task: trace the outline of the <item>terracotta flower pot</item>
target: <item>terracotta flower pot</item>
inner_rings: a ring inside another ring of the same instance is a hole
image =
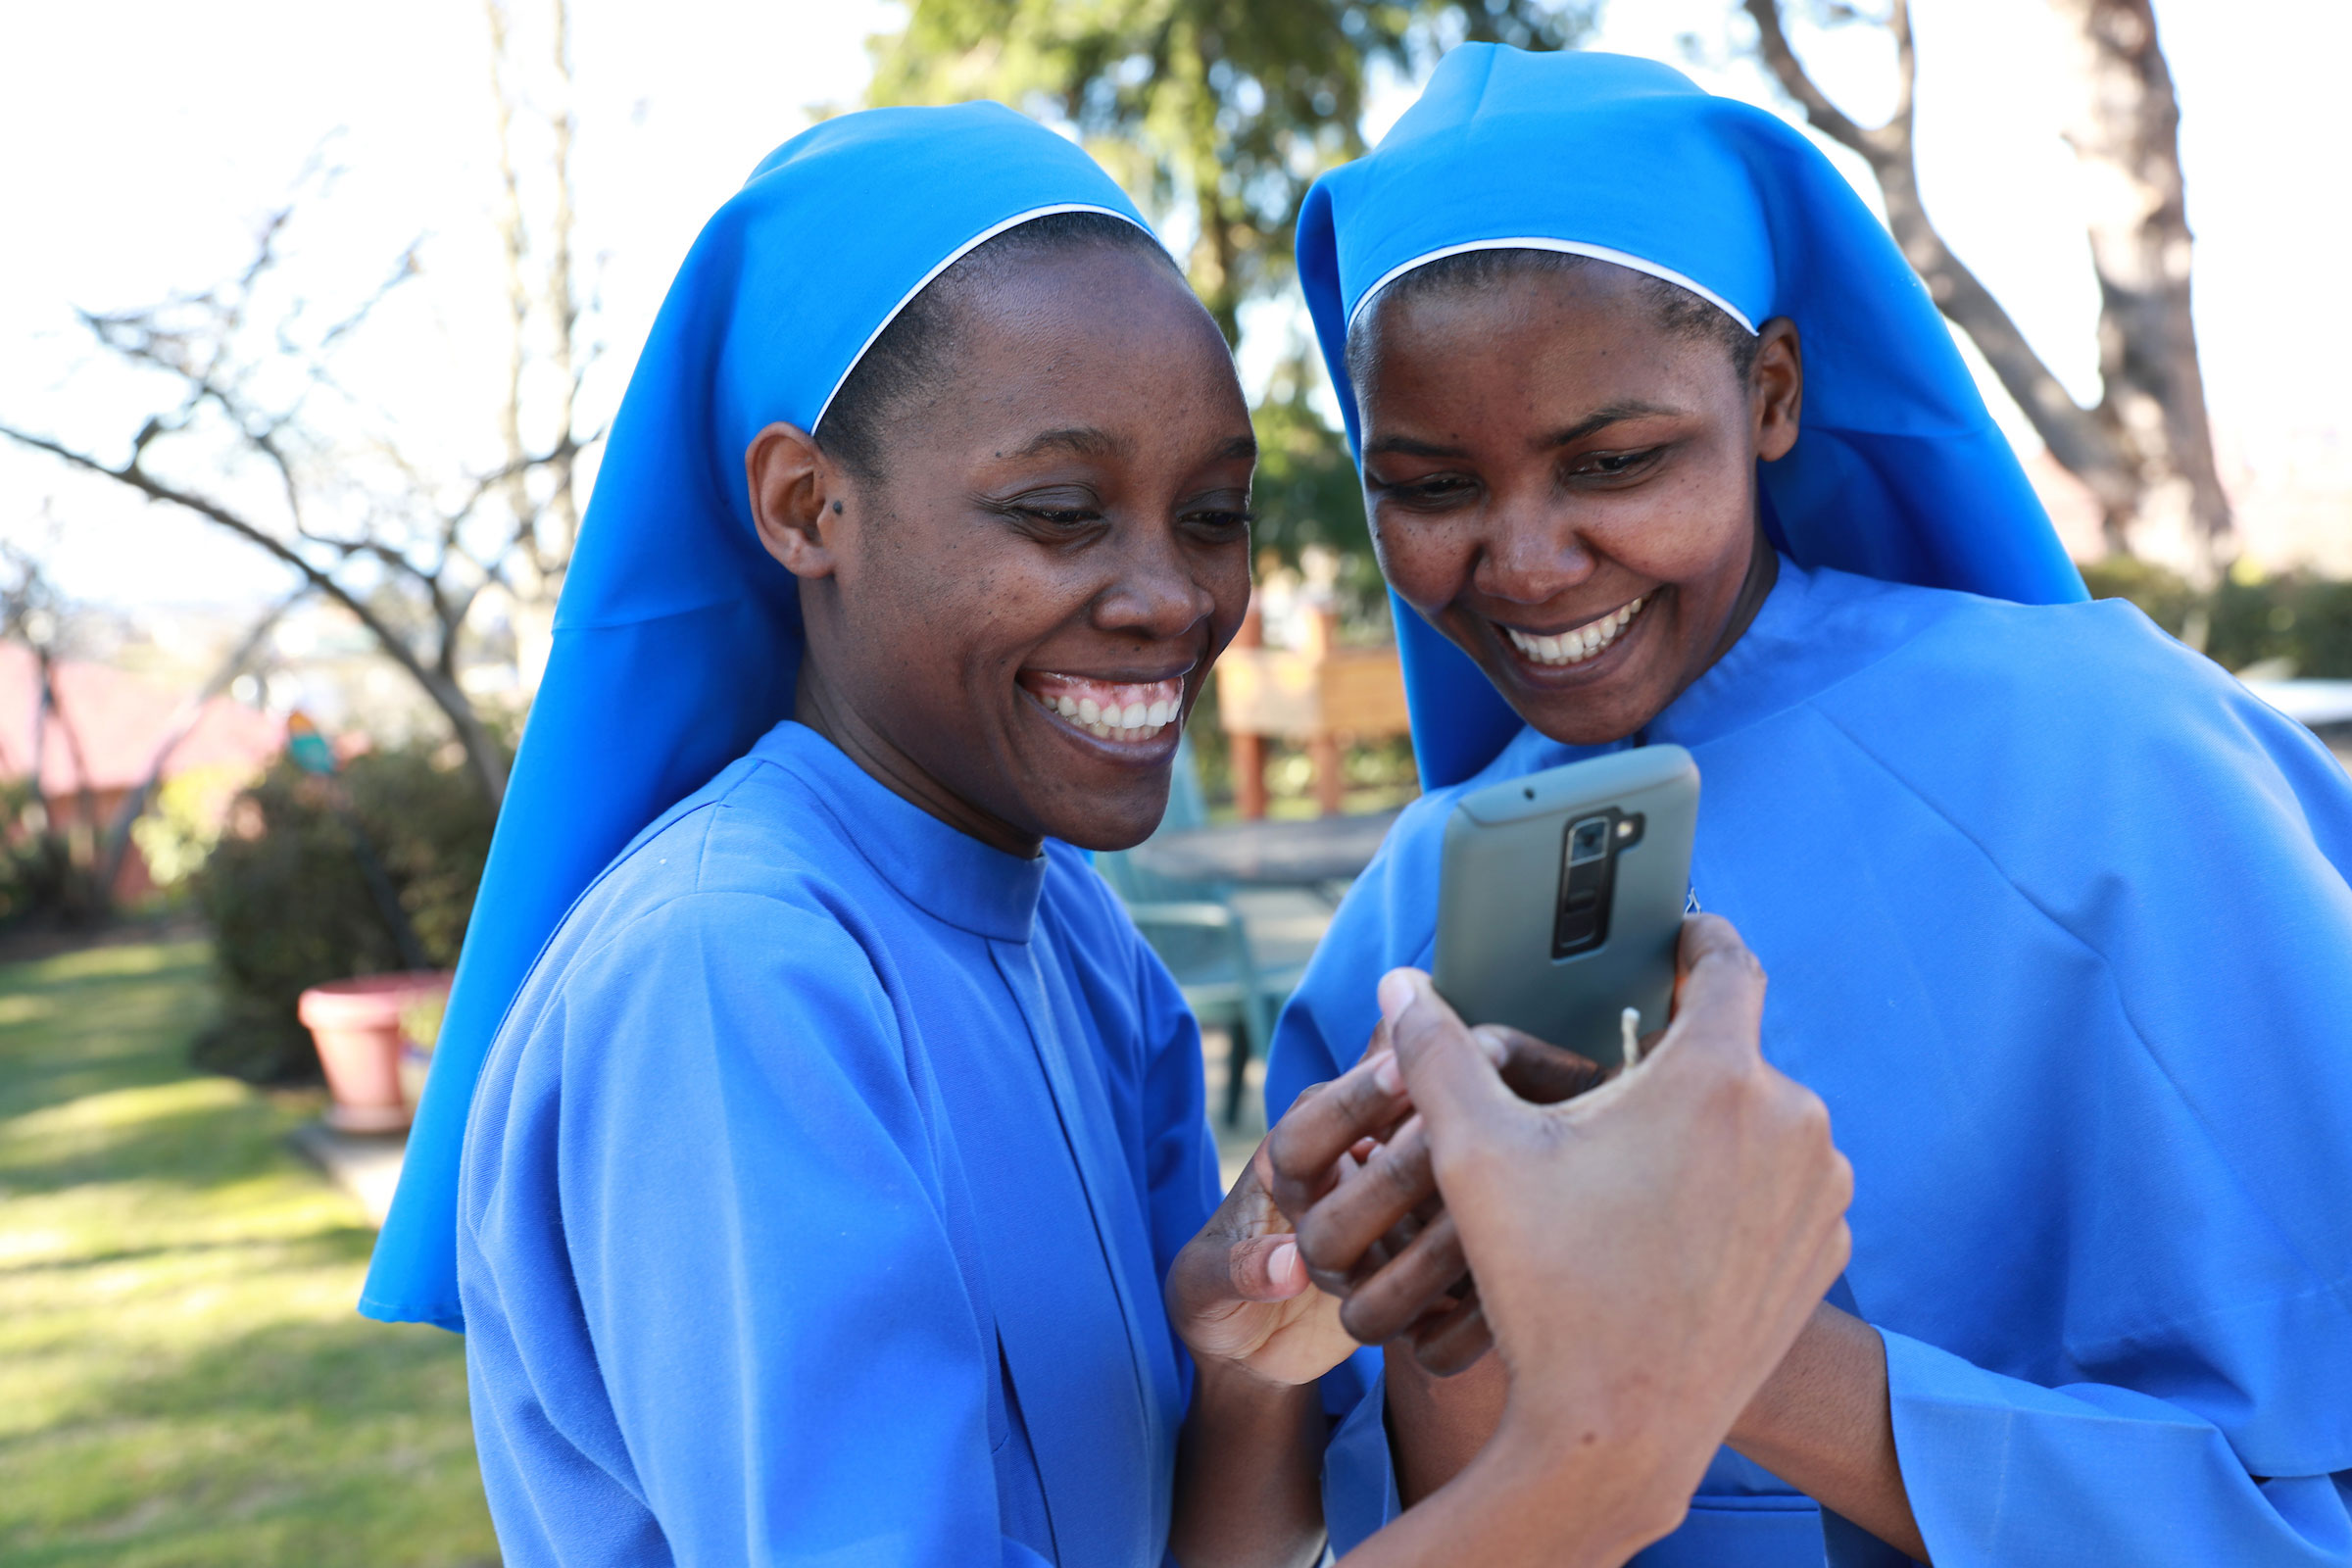
[[[312,988],[301,995],[297,1016],[312,1031],[333,1101],[325,1118],[329,1126],[344,1132],[393,1132],[408,1127],[415,1107],[403,1093],[401,1010],[418,997],[448,990],[452,976],[446,971],[416,971],[358,977]]]

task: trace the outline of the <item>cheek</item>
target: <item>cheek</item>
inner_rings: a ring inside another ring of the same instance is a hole
[[[1386,580],[1410,604],[1428,611],[1452,600],[1466,579],[1475,558],[1472,530],[1420,516],[1403,516],[1380,508],[1372,511],[1372,533],[1376,556]]]
[[[1619,507],[1602,503],[1602,514],[1589,530],[1596,546],[1623,564],[1661,581],[1686,583],[1710,577],[1728,560],[1743,557],[1744,542],[1753,526],[1753,505],[1748,478],[1736,465],[1710,464],[1663,479],[1660,483],[1624,496]]]

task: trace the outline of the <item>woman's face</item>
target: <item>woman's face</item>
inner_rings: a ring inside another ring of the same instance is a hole
[[[1529,271],[1478,290],[1437,290],[1377,305],[1378,351],[1360,397],[1367,504],[1382,566],[1394,588],[1475,660],[1523,718],[1552,739],[1581,746],[1614,740],[1642,727],[1712,662],[1754,606],[1741,600],[1756,544],[1755,461],[1781,457],[1794,441],[1801,381],[1794,328],[1784,319],[1766,323],[1753,373],[1744,385],[1722,343],[1673,332],[1659,323],[1632,271],[1592,263],[1573,270]]]
[[[1134,253],[1095,247],[1020,263],[967,293],[946,371],[893,412],[878,476],[850,473],[786,425],[765,431],[749,454],[754,499],[769,548],[800,575],[810,648],[800,711],[887,783],[986,843],[1026,854],[1046,835],[1093,849],[1126,848],[1148,836],[1163,814],[1180,730],[1215,658],[1237,630],[1249,602],[1249,493],[1256,447],[1227,348],[1212,320],[1170,270]]]

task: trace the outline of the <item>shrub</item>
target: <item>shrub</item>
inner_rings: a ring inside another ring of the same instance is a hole
[[[305,774],[283,758],[234,801],[225,829],[196,878],[196,900],[212,926],[222,1004],[220,1023],[196,1044],[198,1065],[260,1082],[296,1080],[317,1074],[316,1054],[295,1012],[302,990],[324,981],[405,968],[398,940],[369,887],[354,833],[355,825],[376,858],[430,965],[455,964],[488,850],[494,817],[469,770],[438,764],[429,747],[407,747],[362,755],[331,779]]]
[[[2202,595],[2174,571],[2144,562],[2117,559],[2083,564],[2082,573],[2095,598],[2123,597],[2136,604],[2170,634],[2180,636],[2193,612],[2202,611],[2206,621],[2204,651],[2226,667],[2235,671],[2259,662],[2282,662],[2298,675],[2313,678],[2352,678],[2352,583],[2298,571],[2268,575],[2242,565],[2228,574],[2212,592]]]

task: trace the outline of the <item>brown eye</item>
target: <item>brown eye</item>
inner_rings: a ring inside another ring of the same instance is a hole
[[[1610,452],[1590,454],[1580,461],[1572,471],[1582,476],[1610,477],[1625,476],[1642,468],[1660,455],[1662,447],[1627,452]]]

